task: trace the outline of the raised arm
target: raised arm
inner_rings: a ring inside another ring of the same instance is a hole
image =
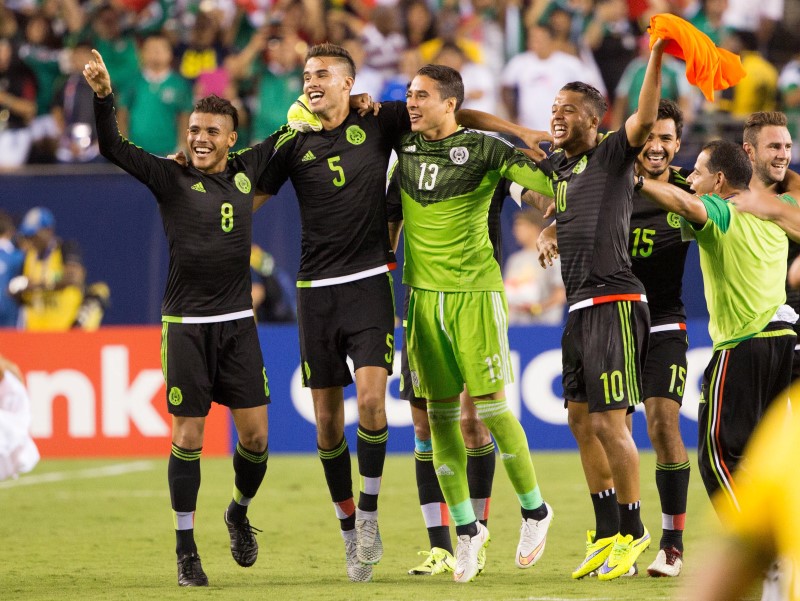
[[[704,225],[708,219],[708,213],[701,199],[667,182],[642,178],[643,185],[640,191],[663,209],[677,214],[683,217],[693,224]]]
[[[123,137],[116,119],[110,75],[99,52],[91,50],[95,58],[85,65],[83,75],[95,93],[94,106],[100,152],[106,158],[145,184],[153,191],[171,183],[167,167],[172,161],[159,158],[143,150]]]
[[[633,146],[640,146],[645,143],[657,117],[659,101],[661,96],[661,67],[665,40],[657,39],[651,50],[650,56],[639,96],[638,108],[636,112],[628,118],[625,124],[625,129],[629,143]]]

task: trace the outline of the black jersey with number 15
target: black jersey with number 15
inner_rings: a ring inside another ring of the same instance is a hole
[[[645,287],[651,318],[651,325],[660,325],[668,323],[684,322],[686,318],[684,306],[681,296],[685,261],[689,243],[682,240],[679,215],[665,211],[638,192],[634,194],[629,243],[633,272]],[[669,168],[669,183],[689,192],[691,187],[686,181],[687,171]]]

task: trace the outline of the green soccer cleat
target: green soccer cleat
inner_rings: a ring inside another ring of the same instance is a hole
[[[488,545],[492,538],[489,536],[485,545],[479,551],[477,560],[478,562],[478,575],[481,575],[485,567],[486,561],[486,556]]]
[[[408,571],[408,575],[417,575],[430,576],[453,572],[455,567],[455,559],[451,553],[445,549],[434,547],[429,551],[419,551],[418,555],[428,556],[422,563]]]
[[[618,533],[611,552],[604,563],[598,570],[598,579],[605,581],[614,579],[627,574],[635,563],[639,556],[651,543],[651,536],[645,527],[642,537],[635,539],[630,534],[624,536]]]
[[[580,579],[590,574],[601,567],[611,552],[616,536],[606,537],[595,540],[596,532],[590,529],[587,533],[586,551],[585,558],[572,574],[572,579]]]

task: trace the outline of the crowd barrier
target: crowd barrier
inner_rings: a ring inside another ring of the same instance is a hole
[[[20,364],[30,396],[32,408],[32,433],[43,457],[138,456],[166,455],[170,447],[170,418],[166,409],[165,390],[160,363],[160,326],[106,327],[94,333],[78,332],[39,334],[0,330],[0,353]],[[576,445],[567,425],[561,390],[561,327],[510,327],[509,335],[515,380],[506,390],[509,405],[527,431],[530,448],[539,450],[574,449]],[[271,452],[316,452],[315,429],[310,391],[302,387],[296,326],[258,326],[267,369],[272,402],[270,409],[269,446]],[[681,430],[686,446],[697,446],[697,410],[701,377],[712,351],[705,321],[692,319],[687,325],[690,343],[689,360],[681,418]],[[389,452],[412,452],[414,435],[408,403],[399,398],[399,373],[400,353],[395,354],[395,373],[389,379],[386,408],[390,431],[388,446]],[[235,444],[235,432],[227,410],[215,404],[206,425],[204,455],[228,454]],[[355,390],[352,385],[345,389],[345,412],[348,438],[354,443],[357,420]],[[634,436],[640,448],[649,448],[642,410],[634,414]],[[399,330],[395,340],[403,340]]]

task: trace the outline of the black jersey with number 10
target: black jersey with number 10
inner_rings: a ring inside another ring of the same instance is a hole
[[[624,129],[605,135],[598,145],[584,153],[568,158],[563,151],[557,151],[541,166],[546,172],[548,161],[554,174],[554,182],[558,243],[561,259],[562,276],[570,305],[587,299],[611,295],[644,293],[644,288],[631,270],[631,260],[628,251],[628,237],[632,207],[633,183],[633,166],[640,147],[631,147]]]

